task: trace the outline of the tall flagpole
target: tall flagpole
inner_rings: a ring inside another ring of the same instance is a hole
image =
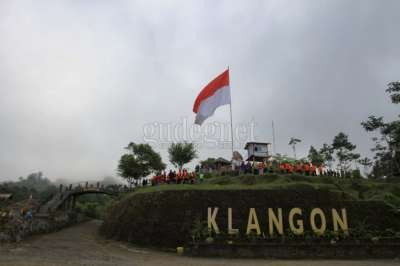
[[[232,97],[231,93],[232,91],[230,91],[230,114],[231,130],[231,142],[232,154],[232,158],[233,160],[234,146],[233,129],[232,110]],[[230,82],[230,78],[229,80],[229,84],[230,90],[231,90]],[[230,76],[229,69],[229,65],[228,68],[228,73]]]
[[[273,145],[273,153],[275,156],[276,152],[276,148],[275,139],[275,133],[274,122],[272,119],[272,129]]]

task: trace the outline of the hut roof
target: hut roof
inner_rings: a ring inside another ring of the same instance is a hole
[[[7,200],[12,198],[12,194],[8,193],[0,193],[0,200]]]
[[[253,144],[258,145],[269,145],[272,143],[262,142],[247,142],[245,145],[244,149],[247,149],[249,145]]]
[[[224,158],[220,157],[216,159],[215,162],[215,163],[226,164],[230,164],[232,163],[228,160]]]

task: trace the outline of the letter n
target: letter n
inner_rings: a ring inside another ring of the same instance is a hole
[[[275,214],[272,208],[268,208],[269,226],[269,231],[270,235],[273,235],[274,229],[274,225],[280,235],[284,234],[283,233],[283,229],[282,214],[282,209],[280,208],[278,208],[278,218]]]
[[[347,236],[348,232],[348,228],[347,215],[346,209],[342,208],[344,209],[341,209],[342,219],[339,215],[336,209],[332,209],[332,215],[334,231],[337,232],[339,231],[339,226]]]

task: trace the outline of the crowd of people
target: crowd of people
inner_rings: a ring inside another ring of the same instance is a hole
[[[315,165],[310,162],[300,162],[302,161],[294,162],[267,162],[269,163],[261,162],[252,162],[248,161],[247,163],[242,162],[239,168],[240,172],[245,173],[262,174],[267,173],[271,173],[276,172],[290,174],[294,173],[307,175],[308,176],[318,176],[323,175],[330,176],[341,177],[345,174],[338,169],[333,169],[323,164],[319,165]]]
[[[197,179],[198,178],[202,180],[203,176],[202,174],[196,174],[196,172],[191,172],[186,169],[182,169],[177,171],[173,170],[169,170],[168,174],[167,171],[163,171],[159,173],[152,177],[151,182],[152,185],[161,184],[192,184],[196,183]]]
[[[300,174],[308,176],[325,176],[344,177],[345,173],[338,169],[334,169],[322,164],[320,165],[316,165],[309,162],[304,162],[300,161],[294,162],[279,162],[275,161],[265,162],[252,162],[250,161],[244,162],[244,160],[241,164],[236,166],[234,170],[238,174],[255,174],[262,175],[268,173],[296,174]],[[172,170],[159,172],[150,179],[151,185],[164,184],[193,184],[203,180],[204,177],[203,172],[222,172],[215,169],[204,169],[196,165],[195,171],[188,171],[187,169],[177,170],[179,171]]]

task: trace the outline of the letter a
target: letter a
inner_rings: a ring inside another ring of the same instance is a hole
[[[255,209],[254,208],[250,208],[248,220],[248,224],[247,227],[246,234],[248,234],[252,231],[250,230],[256,230],[257,235],[260,235],[261,233],[260,227],[258,221],[258,220]]]

